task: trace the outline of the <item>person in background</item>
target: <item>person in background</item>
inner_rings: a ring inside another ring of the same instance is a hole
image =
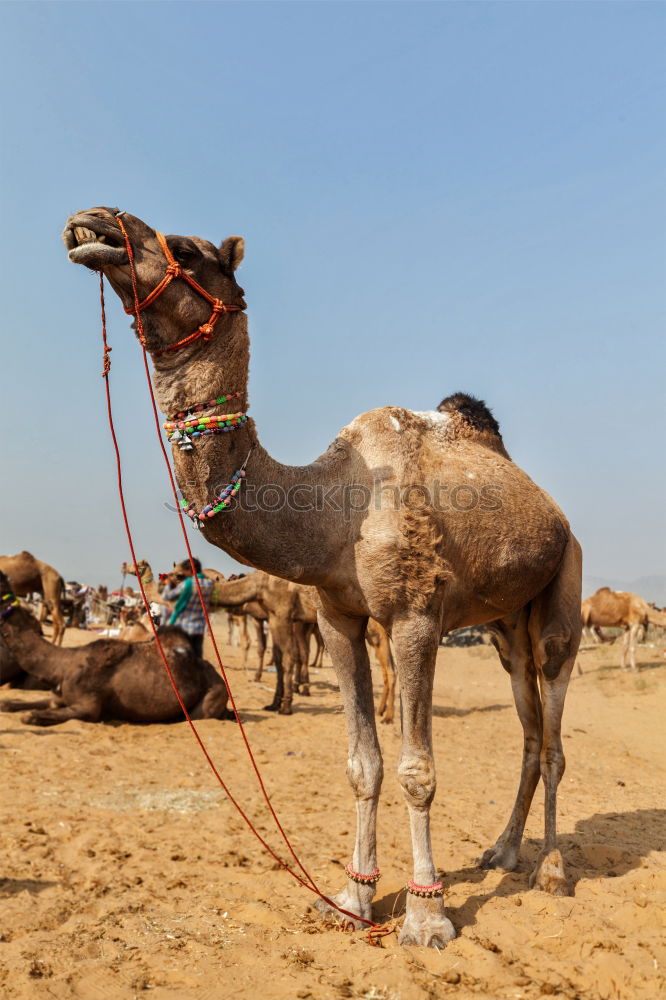
[[[176,601],[174,609],[168,624],[177,626],[187,633],[195,651],[200,658],[203,656],[203,643],[206,625],[197,587],[191,569],[189,560],[186,560],[174,567],[174,571],[168,575],[167,584],[161,595],[167,601]],[[193,563],[206,606],[208,611],[214,583],[202,574],[200,561],[193,558]]]

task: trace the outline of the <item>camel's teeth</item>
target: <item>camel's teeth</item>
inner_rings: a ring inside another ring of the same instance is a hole
[[[98,240],[97,235],[92,231],[83,227],[74,227],[74,234],[79,245],[89,242],[94,242]]]

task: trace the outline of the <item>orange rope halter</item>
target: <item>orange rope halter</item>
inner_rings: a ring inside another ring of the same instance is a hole
[[[121,218],[116,216],[117,221],[125,238],[131,268],[135,301],[133,307],[124,309],[128,315],[137,315],[153,303],[165,290],[175,278],[182,278],[202,297],[212,305],[212,312],[208,321],[197,328],[192,334],[165,348],[160,353],[168,353],[173,352],[201,338],[206,342],[212,338],[216,324],[222,314],[243,310],[243,306],[225,303],[211,295],[192,277],[185,272],[180,263],[175,260],[162,233],[156,230],[156,236],[167,261],[167,267],[164,277],[142,301],[138,301],[138,297],[134,277],[134,263],[131,245]],[[141,343],[145,346],[142,329],[140,333]]]

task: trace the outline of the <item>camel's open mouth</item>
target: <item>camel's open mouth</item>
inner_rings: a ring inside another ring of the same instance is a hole
[[[122,235],[117,227],[104,220],[89,216],[83,216],[70,219],[62,235],[70,260],[96,270],[100,269],[105,265],[120,265],[127,262],[127,255]]]

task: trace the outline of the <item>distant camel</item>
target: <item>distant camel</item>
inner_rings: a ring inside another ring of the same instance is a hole
[[[60,649],[43,639],[34,628],[35,618],[15,602],[7,577],[0,573],[0,637],[22,669],[56,689],[58,693],[34,702],[7,700],[0,702],[0,709],[7,711],[29,711],[21,720],[28,725],[50,726],[72,719],[95,722],[108,718],[139,722],[164,722],[181,718],[181,710],[167,676],[155,642],[134,644],[115,639],[100,639],[76,648]],[[226,686],[210,664],[196,656],[185,633],[179,628],[166,627],[160,631],[160,640],[184,702],[193,718],[228,718]]]
[[[137,577],[141,584],[149,605],[158,605],[161,611],[165,610],[170,613],[170,606],[162,598],[160,588],[156,581],[150,564],[144,559],[135,564],[123,564],[123,573],[133,575]],[[151,623],[142,620],[147,617],[144,615],[141,622],[149,628]]]
[[[631,670],[636,670],[635,648],[638,635],[642,627],[651,624],[666,627],[666,613],[654,608],[638,595],[627,592],[614,591],[604,586],[582,602],[581,609],[582,624],[584,628],[593,629],[603,642],[609,640],[601,632],[601,627],[618,627],[624,629],[621,666],[623,670],[627,669],[626,664],[628,653]]]
[[[53,633],[52,640],[54,644],[61,645],[64,636],[65,623],[62,611],[62,600],[65,588],[63,579],[53,567],[37,559],[26,550],[16,555],[0,557],[0,569],[9,579],[13,593],[19,596],[28,596],[33,593],[42,593],[45,605],[50,609],[53,623]]]

